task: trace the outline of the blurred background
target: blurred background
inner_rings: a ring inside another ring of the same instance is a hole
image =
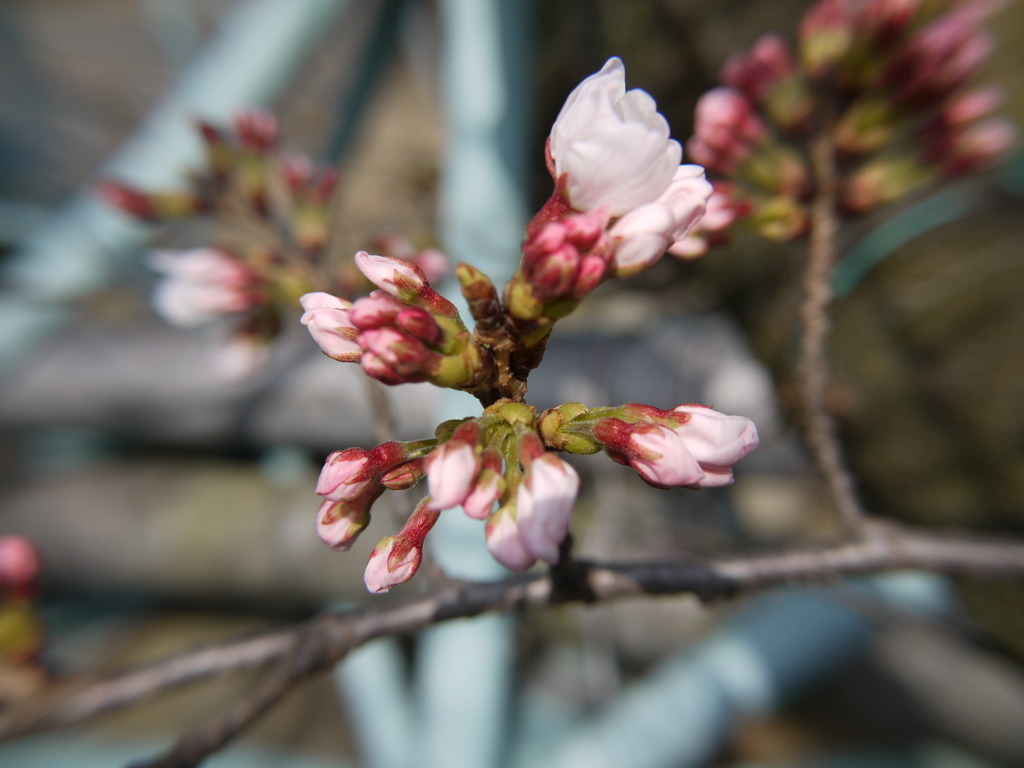
[[[280,117],[285,145],[338,164],[342,177],[337,208],[341,246],[354,253],[388,229],[508,277],[516,266],[520,227],[550,194],[543,142],[567,92],[614,54],[626,62],[629,85],[652,93],[680,141],[690,137],[695,101],[716,82],[721,62],[768,30],[790,39],[808,3],[753,0],[648,0],[544,3],[510,0],[5,0],[0,14],[0,533],[28,536],[43,560],[37,611],[45,631],[40,668],[0,665],[0,702],[11,704],[45,687],[48,676],[101,672],[368,600],[360,578],[370,546],[395,528],[411,499],[383,508],[351,553],[333,553],[315,538],[315,478],[326,452],[376,442],[366,386],[357,369],[324,359],[295,318],[261,367],[239,374],[220,365],[217,329],[186,331],[167,326],[150,310],[150,249],[202,246],[213,234],[207,221],[155,228],[132,223],[88,193],[90,183],[113,175],[148,189],[172,189],[201,155],[191,118],[225,122],[246,105],[265,106]],[[684,597],[457,624],[467,632],[375,644],[297,691],[210,765],[351,766],[1024,766],[1024,589],[1008,582],[952,582],[923,574],[899,574],[816,591],[790,591],[708,607]],[[1018,336],[1024,321],[1024,164],[1019,153],[998,169],[917,197],[843,231],[844,270],[836,308],[833,403],[863,496],[877,514],[924,526],[1024,535],[1024,357]],[[702,402],[756,419],[764,440],[723,493],[656,492],[602,456],[578,458],[585,486],[573,528],[582,555],[610,560],[732,553],[829,539],[833,521],[791,424],[796,287],[803,246],[745,239],[687,264],[668,259],[638,278],[604,287],[554,334],[551,352],[529,382],[532,405]],[[255,678],[240,676],[203,684],[73,730],[0,743],[2,765],[111,765],[152,752],[246,693]],[[993,18],[997,49],[985,78],[1006,90],[1006,111],[1021,124],[1024,8],[1011,2]],[[470,415],[425,385],[388,390],[403,439],[431,435],[439,415]],[[483,545],[480,527],[468,545],[451,532],[444,557]],[[428,573],[383,599],[415,596],[429,589]]]

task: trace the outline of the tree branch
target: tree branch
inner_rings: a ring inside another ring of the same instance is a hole
[[[851,531],[858,531],[863,523],[865,514],[857,498],[852,478],[845,465],[834,422],[828,411],[827,396],[829,378],[826,343],[830,328],[829,307],[832,299],[831,276],[836,257],[838,179],[835,164],[835,150],[829,131],[823,128],[810,142],[811,169],[817,186],[812,206],[807,262],[803,279],[804,300],[800,309],[801,338],[798,368],[801,387],[801,402],[806,440],[814,458],[824,476],[830,495],[844,525]]]
[[[608,601],[647,595],[695,594],[703,602],[789,583],[823,583],[840,576],[919,567],[942,573],[1024,578],[1024,542],[950,537],[869,521],[862,538],[838,545],[751,556],[636,564],[602,564],[579,562],[577,571],[586,588],[569,591],[555,589],[550,575],[542,573],[522,575],[492,583],[454,581],[429,596],[403,603],[375,603],[355,611],[321,616],[300,625],[210,647],[102,679],[67,682],[0,715],[0,739],[73,725],[189,683],[219,674],[281,665],[249,698],[182,742],[181,752],[174,759],[202,752],[196,745],[217,748],[263,713],[297,682],[333,664],[351,650],[375,638],[413,633],[439,622],[491,612],[507,612],[587,600]],[[188,762],[169,762],[169,751],[151,765],[195,765]]]

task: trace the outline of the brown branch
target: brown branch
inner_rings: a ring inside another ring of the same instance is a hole
[[[826,344],[830,328],[829,307],[832,299],[831,276],[836,257],[838,179],[835,164],[835,149],[828,130],[822,130],[810,142],[810,159],[816,187],[812,208],[807,262],[802,283],[805,297],[800,310],[801,336],[799,365],[802,415],[807,443],[825,479],[830,495],[844,525],[851,531],[858,531],[863,523],[865,515],[855,492],[853,480],[844,462],[835,424],[829,412],[827,403],[829,378]]]
[[[752,556],[656,563],[602,565],[580,562],[575,570],[582,588],[573,590],[556,589],[549,574],[537,573],[486,583],[453,581],[427,597],[400,604],[377,603],[356,611],[321,616],[301,625],[211,647],[102,679],[68,683],[0,714],[0,739],[73,725],[208,676],[283,664],[250,698],[189,739],[188,745],[225,740],[265,711],[296,682],[335,663],[349,651],[377,637],[414,633],[439,622],[491,612],[506,612],[586,600],[605,601],[649,595],[693,594],[705,601],[790,583],[823,583],[841,576],[918,567],[938,572],[1024,578],[1024,542],[949,537],[871,522],[860,539],[832,546]]]

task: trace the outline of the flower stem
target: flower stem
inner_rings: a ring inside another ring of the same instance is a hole
[[[826,344],[830,326],[829,308],[833,297],[830,281],[832,269],[836,259],[838,178],[835,163],[835,150],[830,132],[824,128],[810,142],[811,167],[816,183],[816,191],[812,205],[808,255],[803,281],[803,301],[800,311],[801,338],[798,371],[800,379],[801,405],[807,443],[824,477],[833,502],[844,526],[851,531],[858,531],[863,524],[865,516],[854,489],[852,478],[844,462],[834,421],[828,411],[827,398],[829,375]]]

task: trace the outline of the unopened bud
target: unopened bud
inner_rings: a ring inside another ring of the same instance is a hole
[[[817,4],[811,7],[803,17],[800,27],[800,54],[803,64],[811,74],[817,77],[834,68],[846,56],[853,42],[852,31],[845,0],[820,0]]]
[[[253,109],[242,112],[235,119],[235,127],[241,146],[247,151],[260,154],[267,153],[275,147],[279,139],[279,126],[276,117],[268,112]]]
[[[900,155],[883,155],[875,158],[866,163],[850,175],[846,180],[840,195],[840,202],[846,209],[856,212],[864,212],[880,205],[893,202],[911,191],[924,185],[934,179],[934,173],[927,169],[915,157]]]
[[[523,280],[521,274],[517,274],[507,286],[506,306],[510,314],[518,320],[535,320],[543,315],[544,305],[534,294],[532,286]]]
[[[390,490],[405,490],[412,487],[425,476],[424,459],[415,459],[398,466],[384,474],[380,479],[381,485]]]
[[[762,202],[754,208],[750,218],[751,225],[757,233],[768,239],[780,242],[791,240],[805,233],[808,227],[809,221],[806,209],[794,198],[782,195],[778,195]]]
[[[853,154],[873,153],[885,146],[893,136],[898,123],[898,118],[890,101],[880,96],[865,95],[850,105],[842,115],[836,125],[833,139],[838,149]]]
[[[807,190],[809,176],[806,164],[802,156],[794,147],[788,145],[763,143],[748,156],[739,171],[739,177],[767,190],[789,196],[798,196]]]

